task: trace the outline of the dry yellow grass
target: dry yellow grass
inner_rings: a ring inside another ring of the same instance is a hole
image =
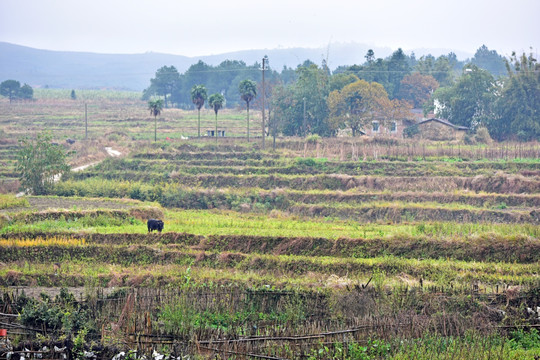
[[[46,238],[39,237],[31,239],[26,238],[16,239],[0,239],[0,247],[22,247],[45,246],[62,246],[67,247],[82,246],[86,245],[86,239],[74,238],[70,238],[52,237]]]

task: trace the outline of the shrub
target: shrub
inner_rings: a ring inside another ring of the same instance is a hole
[[[481,143],[488,144],[492,143],[493,141],[491,137],[487,128],[485,127],[481,127],[477,129],[476,135],[475,137],[477,142]]]
[[[312,167],[316,165],[315,159],[311,158],[296,158],[295,161],[295,165],[298,166],[303,166]]]
[[[509,344],[512,349],[523,349],[528,350],[526,349],[540,348],[540,334],[537,329],[533,328],[528,331],[523,330],[525,329],[518,329],[511,332]]]
[[[466,134],[463,139],[465,144],[470,145],[475,145],[476,143],[476,139],[475,137],[470,135],[471,134]]]
[[[76,303],[75,297],[63,287],[53,302],[51,298],[44,294],[42,294],[40,301],[31,299],[23,306],[20,317],[22,324],[36,328],[46,328],[56,330],[61,330],[66,333],[74,334],[78,332],[83,328],[95,330],[92,320],[87,308],[80,304]]]
[[[420,130],[417,124],[415,124],[408,127],[403,130],[403,134],[405,138],[412,138],[416,135],[420,133]]]

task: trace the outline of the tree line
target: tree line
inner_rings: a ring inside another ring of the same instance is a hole
[[[265,85],[265,108],[268,112],[268,132],[296,135],[316,134],[322,136],[332,136],[345,129],[356,135],[365,131],[376,120],[384,126],[395,120],[411,119],[411,108],[422,109],[424,115],[431,113],[456,125],[468,127],[472,133],[479,128],[487,128],[491,136],[498,140],[516,139],[524,141],[540,139],[540,70],[536,59],[531,55],[513,56],[507,60],[483,44],[469,61],[459,61],[454,53],[436,57],[429,55],[416,58],[414,54],[408,55],[399,49],[386,58],[377,58],[372,49],[367,52],[363,63],[349,66],[341,66],[331,72],[324,60],[320,66],[307,59],[295,69],[285,67],[279,72],[268,69]],[[259,63],[248,66],[244,62],[227,60],[215,67],[200,61],[180,75],[173,65],[159,68],[143,95],[147,99],[156,95],[163,98],[165,107],[172,106],[201,109],[205,101],[194,101],[193,90],[203,86],[205,91],[222,94],[225,107],[237,107],[245,101],[249,112],[250,103],[260,110],[263,102],[258,94],[262,93],[261,68]],[[247,102],[239,84],[246,79],[258,85]]]
[[[257,62],[252,65],[246,65],[244,61],[226,60],[217,66],[213,66],[200,61],[190,66],[184,74],[180,74],[174,66],[164,66],[157,70],[154,78],[150,79],[150,86],[143,91],[143,99],[147,100],[156,95],[161,96],[164,100],[164,107],[192,108],[191,89],[195,86],[203,83],[209,93],[218,93],[224,96],[227,107],[234,107],[239,105],[241,101],[238,89],[240,82],[246,79],[257,81],[261,79],[261,66]],[[271,78],[276,78],[280,75],[273,71],[270,71],[266,74]]]

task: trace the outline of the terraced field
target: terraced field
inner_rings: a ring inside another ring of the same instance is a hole
[[[57,302],[62,302],[61,286],[89,299],[77,303],[89,317],[76,320],[87,325],[72,332],[92,342],[104,344],[109,349],[127,345],[141,350],[165,346],[171,353],[201,357],[334,358],[358,359],[392,358],[525,359],[540,355],[540,349],[533,345],[540,315],[533,312],[540,303],[540,164],[537,145],[529,144],[519,148],[506,145],[477,148],[443,145],[327,140],[278,142],[276,151],[261,151],[258,143],[244,144],[221,138],[218,144],[193,141],[139,146],[124,158],[111,158],[62,180],[49,197],[28,197],[26,203],[14,202],[0,212],[0,284],[8,289],[37,287],[57,290]],[[164,218],[165,232],[148,234],[145,220],[151,217]],[[10,301],[9,306],[22,309],[21,301]],[[48,330],[51,335],[67,330]]]

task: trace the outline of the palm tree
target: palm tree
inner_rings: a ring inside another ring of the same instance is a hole
[[[242,99],[246,102],[247,108],[247,140],[249,143],[249,104],[257,95],[257,83],[249,79],[247,79],[240,82],[239,87],[239,92]]]
[[[191,90],[191,95],[192,101],[196,106],[198,110],[198,136],[200,139],[200,110],[204,104],[204,103],[207,98],[207,91],[204,85],[194,85]]]
[[[161,99],[158,99],[154,100],[150,100],[148,103],[148,109],[150,110],[150,114],[154,116],[155,120],[155,143],[157,140],[157,116],[159,116],[160,115],[163,108],[163,100]]]
[[[218,111],[222,108],[225,102],[225,99],[223,95],[219,93],[214,93],[216,94],[212,94],[209,98],[209,105],[214,109],[215,113],[215,125],[216,129],[215,133],[216,139],[216,145],[217,143],[218,132],[217,119]]]

